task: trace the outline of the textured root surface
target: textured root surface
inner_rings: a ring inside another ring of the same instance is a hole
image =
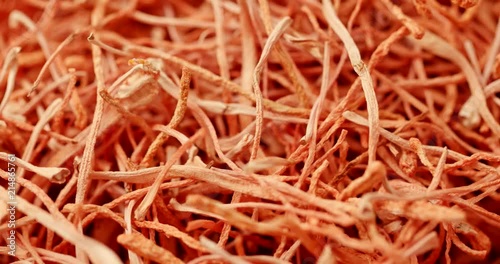
[[[19,0],[0,3],[0,182],[0,263],[8,263],[358,263],[498,263],[500,248],[500,140],[500,5],[499,1],[419,0],[307,0],[289,1],[267,0],[175,0],[65,1]]]

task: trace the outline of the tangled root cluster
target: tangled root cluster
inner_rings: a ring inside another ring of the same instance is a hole
[[[210,0],[167,1],[155,0],[22,0],[2,1],[0,11],[1,96],[0,109],[0,201],[0,263],[319,263],[499,263],[500,241],[500,123],[500,2],[493,0],[322,0]]]

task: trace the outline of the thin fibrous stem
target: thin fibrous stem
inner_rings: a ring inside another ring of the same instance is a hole
[[[361,59],[360,52],[352,38],[342,23],[338,18],[334,9],[330,1],[326,0],[323,0],[323,11],[330,26],[342,40],[346,49],[352,65],[354,69],[360,78],[367,104],[369,125],[369,144],[368,148],[369,158],[369,163],[376,160],[376,151],[379,135],[379,114],[378,105],[371,77],[367,67]]]

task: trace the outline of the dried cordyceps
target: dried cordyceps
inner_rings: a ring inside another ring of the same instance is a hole
[[[495,263],[500,261],[500,220],[498,202],[500,198],[500,79],[500,4],[493,0],[415,0],[411,1],[315,0],[282,1],[270,0],[110,1],[4,0],[0,9],[0,52],[2,59],[0,74],[0,150],[2,186],[0,190],[1,263],[437,263]]]

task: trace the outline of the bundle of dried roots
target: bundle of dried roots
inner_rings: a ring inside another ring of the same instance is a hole
[[[492,263],[500,260],[500,193],[500,54],[500,2],[493,0],[305,0],[289,1],[271,0],[142,0],[21,0],[0,2],[0,94],[0,146],[1,170],[0,203],[1,263],[368,263]]]

